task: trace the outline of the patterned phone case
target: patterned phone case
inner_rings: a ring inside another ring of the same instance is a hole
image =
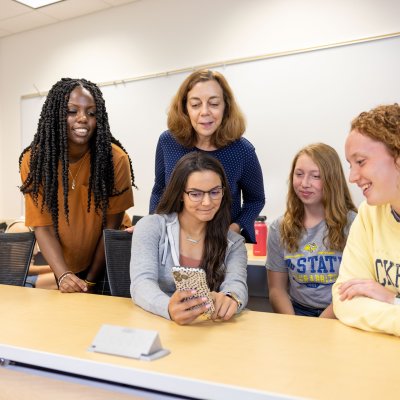
[[[196,268],[180,267],[174,266],[176,267],[172,267],[172,271],[177,290],[196,290],[197,294],[191,298],[202,297],[207,297],[210,307],[203,315],[206,319],[210,319],[215,310],[214,305],[206,280],[206,275],[204,269]],[[196,306],[192,308],[196,308],[200,306]]]

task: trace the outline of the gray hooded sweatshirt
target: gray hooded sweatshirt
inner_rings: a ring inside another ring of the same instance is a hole
[[[131,284],[131,295],[134,302],[145,310],[169,319],[168,306],[170,298],[176,289],[172,273],[172,266],[179,266],[179,237],[180,229],[178,217],[176,213],[165,215],[154,214],[144,217],[136,224],[132,239],[132,247],[130,268]],[[220,292],[231,292],[236,294],[242,304],[238,311],[239,312],[246,306],[248,299],[247,276],[247,252],[243,237],[235,232],[228,231],[228,244],[225,259],[225,277],[220,287]]]

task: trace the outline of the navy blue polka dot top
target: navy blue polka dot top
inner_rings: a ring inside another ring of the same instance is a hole
[[[218,159],[224,167],[228,181],[232,196],[232,222],[239,224],[242,230],[242,234],[248,242],[255,243],[254,221],[264,207],[265,199],[262,170],[253,145],[246,139],[242,137],[228,145],[213,151],[206,152]],[[178,143],[168,130],[161,134],[157,145],[155,161],[155,181],[150,200],[149,212],[153,214],[156,208],[178,160],[183,156],[193,151],[204,151],[195,147],[187,148]]]

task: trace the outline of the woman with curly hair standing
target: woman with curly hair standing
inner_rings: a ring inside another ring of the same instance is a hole
[[[132,186],[134,186],[134,178],[130,158],[120,143],[111,134],[104,100],[101,91],[95,84],[84,79],[76,79],[64,78],[57,82],[50,90],[42,109],[36,133],[32,142],[22,153],[19,160],[22,183],[20,190],[25,195],[26,225],[34,227],[36,238],[45,258],[55,274],[61,292],[90,292],[105,293],[107,286],[98,284],[105,274],[105,261],[102,228],[118,228],[123,218],[125,210],[133,206]]]

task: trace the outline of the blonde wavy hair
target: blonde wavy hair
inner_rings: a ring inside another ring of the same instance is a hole
[[[197,142],[196,132],[192,126],[187,109],[187,94],[198,82],[216,81],[222,89],[225,106],[223,118],[221,124],[211,138],[211,142],[216,148],[221,148],[238,139],[242,136],[246,128],[245,119],[240,109],[235,100],[232,90],[225,78],[221,73],[210,70],[198,70],[189,75],[184,81],[173,98],[168,113],[168,121],[167,119],[168,128],[177,141],[182,145],[189,148],[195,146]]]
[[[293,187],[293,178],[294,172],[298,158],[302,155],[307,155],[318,166],[323,187],[322,196],[322,201],[325,211],[325,220],[327,227],[327,234],[324,239],[324,243],[327,248],[336,251],[343,251],[346,241],[345,229],[348,222],[348,213],[350,210],[358,212],[352,200],[346,181],[340,159],[336,151],[329,145],[322,143],[316,143],[305,147],[298,152],[294,158],[289,177],[289,185],[286,210],[280,228],[282,244],[287,251],[294,252],[298,249],[300,238],[304,231],[304,219],[305,213],[303,203],[296,194]]]
[[[363,112],[351,122],[351,130],[357,130],[362,134],[369,137],[374,140],[384,143],[392,156],[396,161],[400,156],[400,107],[397,103],[390,105],[381,105],[367,112]]]

